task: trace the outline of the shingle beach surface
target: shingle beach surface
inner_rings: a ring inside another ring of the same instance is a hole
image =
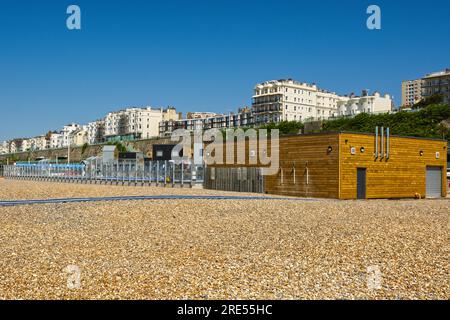
[[[161,200],[58,204],[0,207],[0,299],[373,299],[450,299],[449,268],[449,200],[415,201],[338,201],[322,200],[314,202],[281,200],[172,200]],[[137,195],[203,195],[243,195],[216,191],[146,187],[120,187],[0,180],[0,200]],[[80,271],[81,286],[71,289],[68,282],[74,274],[66,271],[70,264]]]

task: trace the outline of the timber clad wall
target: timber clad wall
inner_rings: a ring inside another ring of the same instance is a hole
[[[339,198],[339,134],[332,134],[296,136],[285,137],[280,139],[280,172],[276,175],[265,177],[265,192],[271,194],[306,197],[329,198]],[[329,147],[333,149],[331,152],[327,152]]]
[[[301,135],[283,137],[279,139],[280,161],[280,169],[278,173],[264,178],[264,189],[266,193],[272,194],[305,197],[352,199],[357,199],[357,168],[366,168],[366,198],[370,199],[383,198],[414,198],[418,193],[421,197],[426,197],[426,167],[440,167],[442,171],[442,197],[446,196],[446,186],[447,142],[438,140],[390,136],[390,156],[388,160],[375,159],[375,134],[343,133],[325,133],[323,134]],[[258,165],[248,165],[248,156],[244,165],[228,164],[212,167],[262,167]],[[245,154],[249,155],[249,148],[247,142]],[[379,153],[381,150],[381,141],[379,137]],[[229,186],[233,182],[226,182]],[[384,148],[387,148],[385,139]],[[270,155],[270,146],[267,151]],[[354,148],[355,153],[350,152]]]
[[[341,133],[340,138],[340,182],[340,199],[355,199],[357,195],[356,180],[357,168],[367,168],[367,176],[366,190],[368,199],[385,198],[412,198],[417,194],[426,197],[426,166],[436,166],[442,168],[442,196],[446,196],[446,182],[445,178],[446,168],[447,143],[443,141],[411,138],[395,137],[390,137],[390,159],[374,159],[375,147],[375,135]],[[353,146],[357,150],[355,155],[350,154]],[[436,160],[436,152],[440,152],[440,158]],[[365,147],[365,153],[360,152],[361,147]],[[419,154],[423,150],[423,157]]]

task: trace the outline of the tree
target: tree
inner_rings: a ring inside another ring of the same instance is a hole
[[[437,104],[428,106],[416,112],[409,112],[403,111],[392,114],[379,114],[375,115],[365,114],[360,114],[351,118],[343,118],[332,120],[324,121],[323,127],[322,131],[341,131],[364,132],[374,132],[376,126],[390,127],[392,134],[396,135],[420,137],[437,138],[450,140],[450,130],[445,124],[450,121],[450,105]]]
[[[444,95],[442,94],[434,94],[424,99],[413,105],[412,109],[421,109],[426,107],[430,105],[439,104],[443,103],[444,99]]]
[[[126,146],[121,143],[122,142],[117,141],[115,142],[109,142],[105,144],[108,145],[112,145],[116,146],[116,148],[120,153],[124,153],[128,151]]]

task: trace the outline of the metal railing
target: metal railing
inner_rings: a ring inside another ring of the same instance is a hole
[[[89,163],[85,165],[34,164],[24,165],[12,165],[4,166],[4,176],[8,179],[51,181],[85,183],[127,185],[143,185],[192,187],[197,186],[202,186],[204,179],[204,165],[196,165],[188,161],[177,162],[171,161],[151,161],[140,164],[135,162],[127,161],[117,161],[104,163],[99,161]]]
[[[205,189],[240,192],[259,193],[265,193],[265,183],[262,168],[251,167],[229,168],[224,168],[206,167],[205,174],[204,185]]]

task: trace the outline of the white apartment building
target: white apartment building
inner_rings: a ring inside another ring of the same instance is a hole
[[[315,84],[310,84],[298,82],[291,79],[269,81],[255,85],[252,106],[252,111],[255,118],[255,124],[260,124],[269,122],[292,121],[318,120],[325,119],[337,115],[337,103],[340,98],[336,93],[319,89]]]
[[[29,149],[34,151],[35,150],[43,150],[48,148],[48,142],[46,136],[40,136],[25,140],[28,148]]]
[[[0,154],[8,154],[9,152],[9,143],[6,141],[4,141],[0,143]]]
[[[49,148],[53,149],[62,148],[63,142],[63,137],[61,133],[56,132],[52,132],[51,134],[50,132],[49,143]]]
[[[445,70],[428,74],[422,79],[422,98],[428,98],[435,94],[441,94],[443,97],[443,102],[450,105],[450,69],[446,68]]]
[[[14,153],[23,152],[27,150],[27,145],[26,141],[24,144],[25,139],[14,139],[10,141],[10,143],[9,150],[10,148],[10,153]]]
[[[62,132],[61,130],[62,138],[62,143],[61,147],[67,147],[71,144],[72,140],[72,136],[71,138],[72,133],[80,129],[80,125],[73,123],[72,123],[63,127]]]
[[[349,97],[341,97],[341,99],[338,103],[339,116],[354,116],[363,113],[375,114],[382,113],[387,113],[392,111],[393,102],[389,94],[382,96],[377,91],[373,95],[369,95],[367,91],[363,91],[362,96],[358,96],[352,95]]]
[[[159,123],[164,120],[168,121],[178,119],[179,116],[174,108],[170,108],[165,110],[161,109],[152,109],[150,106],[145,108],[129,108],[116,112],[108,113],[105,119],[105,136],[107,140],[128,140],[145,139],[155,137],[157,137],[159,133]]]
[[[106,126],[105,120],[101,119],[103,120],[98,120],[88,123],[87,128],[87,139],[89,144],[95,144],[100,143],[104,141],[105,131],[105,124]]]
[[[259,84],[255,86],[252,105],[253,121],[256,125],[272,122],[289,121],[325,120],[332,117],[356,115],[363,112],[368,113],[383,113],[392,111],[392,100],[389,93],[382,97],[377,91],[373,96],[369,96],[366,89],[361,97],[351,96],[341,96],[333,92],[320,89],[314,84],[302,83],[290,79],[269,81]]]
[[[18,152],[24,152],[28,151],[31,147],[31,143],[30,139],[23,139],[21,144],[19,148],[18,146]]]

